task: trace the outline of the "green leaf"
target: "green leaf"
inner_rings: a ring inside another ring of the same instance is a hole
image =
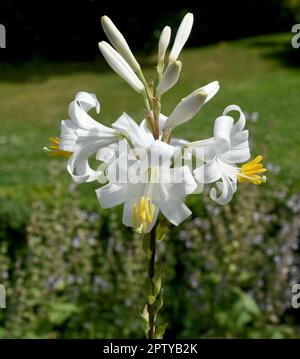
[[[155,297],[153,295],[149,295],[148,298],[148,302],[151,306],[155,301]]]
[[[145,336],[147,337],[149,329],[150,329],[149,324],[149,316],[147,308],[147,305],[144,306],[143,312],[139,313],[139,317],[141,318],[142,326]]]
[[[60,325],[80,310],[73,304],[71,303],[54,303],[50,308],[48,315],[49,320],[51,323],[56,325]]]
[[[158,297],[157,296],[159,293],[161,289],[161,277],[159,274],[154,280],[154,288],[153,293],[154,297]]]
[[[148,280],[150,279],[146,278],[144,286],[144,292],[146,293],[146,297],[150,296],[151,294],[152,296],[152,283]]]
[[[162,288],[158,297],[158,300],[156,301],[156,305],[154,309],[154,314],[156,318],[157,314],[159,311],[163,306],[163,288]]]
[[[156,241],[163,241],[166,237],[166,230],[162,225],[160,222],[156,229]]]
[[[168,325],[168,323],[166,323],[158,327],[156,331],[155,332],[155,339],[163,339],[163,336]]]

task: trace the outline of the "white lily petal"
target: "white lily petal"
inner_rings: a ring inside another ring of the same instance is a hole
[[[102,130],[102,125],[96,121],[87,113],[91,108],[95,108],[100,110],[100,105],[95,95],[91,93],[81,92],[76,94],[74,101],[71,102],[68,110],[70,118],[77,126],[86,129],[90,129],[99,128],[99,130]]]
[[[170,173],[171,182],[167,183],[163,183],[160,185],[164,187],[163,192],[168,194],[168,198],[182,198],[189,194],[193,193],[197,189],[197,185],[193,176],[188,166],[178,167],[169,169]]]
[[[167,120],[165,126],[168,128],[173,128],[178,125],[186,122],[193,118],[203,105],[217,93],[219,89],[219,85],[218,81],[215,81],[203,87],[196,90],[188,96],[182,99],[180,103],[176,107]]]
[[[118,146],[115,144],[110,145],[110,146],[102,148],[97,152],[96,157],[97,160],[104,162],[108,164],[115,160],[116,158],[116,154],[118,150]],[[113,146],[115,147],[112,147]]]
[[[162,95],[175,85],[179,78],[182,66],[182,65],[181,61],[170,61],[167,68],[163,74],[162,78],[157,88],[157,93],[160,97]]]
[[[79,102],[75,100],[69,104],[69,115],[71,120],[77,128],[76,131],[76,135],[79,137],[84,137],[94,135],[104,138],[105,137],[116,137],[119,133],[113,129],[103,125],[95,120],[84,110],[82,106],[82,102]],[[97,106],[97,104],[94,105]]]
[[[182,100],[176,107],[169,117],[165,124],[166,128],[173,128],[188,121],[195,116],[198,111],[200,110],[201,106],[205,103],[206,95],[205,93],[201,92],[199,92],[192,97],[186,100]]]
[[[132,227],[133,227],[133,211],[135,199],[133,198],[131,199],[127,199],[124,204],[123,211],[122,222],[125,226]]]
[[[162,167],[166,166],[170,167],[171,159],[173,155],[174,151],[174,147],[160,140],[156,140],[151,147],[151,152],[150,161],[151,159],[150,166],[153,167]]]
[[[201,90],[205,92],[207,95],[205,103],[206,103],[212,99],[218,92],[220,88],[219,82],[218,81],[214,81],[201,88]]]
[[[248,140],[247,140],[242,143],[241,143],[230,150],[227,151],[223,154],[219,155],[219,158],[223,161],[230,163],[239,163],[247,161],[250,157],[250,150]]]
[[[112,127],[116,130],[120,132],[130,140],[135,147],[140,148],[146,148],[150,146],[154,141],[153,135],[149,132],[145,132],[144,128],[138,125],[128,114],[124,112],[119,118],[119,119],[112,124]]]
[[[169,199],[165,201],[162,200],[160,203],[160,209],[164,216],[166,217],[168,221],[176,226],[177,226],[181,223],[192,214],[191,210],[187,207],[181,199]]]
[[[165,26],[160,36],[158,50],[158,61],[159,61],[163,62],[164,60],[166,51],[169,45],[171,34],[171,29],[169,26]]]
[[[128,171],[129,165],[128,166],[129,160],[129,156],[127,151],[123,151],[119,156],[119,157],[109,163],[106,173],[107,178],[110,182],[114,183],[114,182],[122,184],[128,183],[129,179],[129,175]]]
[[[231,133],[234,121],[232,117],[228,116],[220,116],[215,120],[214,131],[214,136],[216,143],[216,147],[217,153],[223,153],[229,149],[230,149],[231,143]]]
[[[133,199],[128,199],[130,200],[126,200],[123,210],[122,222],[125,226],[129,227],[133,227],[134,226],[133,221],[133,208],[135,200]],[[153,218],[151,223],[150,225],[147,221],[147,227],[145,233],[149,233],[155,224],[156,223],[159,212],[159,208],[160,207],[156,206]],[[138,203],[138,199],[136,202]]]
[[[75,96],[75,101],[78,101],[83,110],[87,112],[91,109],[95,107],[96,108],[96,112],[99,113],[100,111],[100,104],[95,94],[81,91],[82,92],[78,92]]]
[[[195,177],[200,182],[202,177],[203,179],[203,172],[204,174],[204,183],[211,183],[215,182],[221,178],[222,176],[222,172],[221,172],[217,161],[216,160],[212,160],[212,161],[199,168],[195,169],[193,173]]]
[[[67,169],[75,183],[79,183],[90,182],[96,180],[100,173],[92,170],[88,163],[87,159],[90,155],[91,149],[90,147],[79,147],[72,155],[69,159],[67,165]],[[94,148],[95,153],[97,148]]]
[[[76,148],[76,143],[77,139],[76,130],[78,128],[72,120],[65,120],[61,121],[61,127],[60,142],[59,147],[61,150],[66,151],[74,152]]]
[[[180,138],[172,137],[171,140],[170,144],[175,147],[183,148],[184,147],[190,144],[190,142],[186,140]]]
[[[98,199],[102,208],[111,208],[121,204],[124,203],[125,200],[124,187],[121,186],[113,183],[110,183],[100,188],[95,190]]]
[[[189,147],[193,148],[197,148],[214,147],[215,145],[215,141],[214,137],[210,137],[212,138],[202,140],[194,141],[189,144]]]
[[[187,13],[184,17],[178,29],[172,49],[169,56],[169,60],[171,60],[176,61],[190,34],[193,24],[194,18],[192,13]]]
[[[247,130],[243,130],[239,132],[238,132],[232,136],[231,137],[231,147],[234,148],[241,145],[245,143],[247,143],[249,136],[249,131]]]
[[[119,52],[132,68],[134,71],[139,72],[140,70],[140,66],[137,61],[129,47],[127,42],[124,37],[108,16],[102,16],[101,21],[103,29],[108,38],[117,51]]]
[[[240,107],[236,105],[230,105],[224,109],[223,114],[223,115],[227,115],[230,111],[238,111],[240,115],[239,119],[234,125],[232,129],[232,135],[233,135],[243,130],[245,126],[246,120],[245,116]]]
[[[203,192],[204,190],[204,185],[203,181],[198,181],[196,178],[196,182],[197,186],[193,193],[194,194],[199,194]]]
[[[118,74],[132,86],[138,93],[142,93],[145,89],[144,86],[132,69],[121,55],[107,43],[103,41],[98,44],[98,45],[101,52],[104,57],[113,70]]]
[[[88,158],[100,149],[118,141],[121,137],[121,133],[114,129],[104,126],[93,119],[86,111],[87,111],[94,107],[98,110],[100,110],[100,105],[95,95],[84,92],[80,92],[76,96],[74,101],[69,106],[69,110],[70,120],[61,121],[61,130],[60,149],[67,151],[73,152],[72,156],[68,160],[67,168],[73,179],[77,183],[88,182],[96,180],[98,176],[102,174],[103,170],[99,169],[96,171],[91,168],[88,163]]]
[[[229,178],[228,176],[224,175],[222,177],[223,182],[218,183],[218,186],[222,193],[218,198],[217,196],[217,192],[216,188],[212,188],[210,192],[211,199],[215,201],[217,203],[221,205],[223,205],[228,204],[231,200],[236,190],[236,183]]]
[[[187,96],[188,97],[183,98],[183,100],[186,100],[193,96],[201,91],[203,92],[207,95],[205,103],[209,101],[211,99],[216,95],[220,88],[219,82],[218,81],[214,81],[210,83],[198,89],[197,89]]]
[[[92,155],[96,153],[101,147],[104,147],[118,140],[117,138],[109,137],[109,138],[93,136],[88,136],[77,141],[77,148],[68,161],[67,168],[75,183],[90,182],[96,180],[99,175],[102,174],[102,171],[96,171],[91,168],[88,163],[88,158]]]

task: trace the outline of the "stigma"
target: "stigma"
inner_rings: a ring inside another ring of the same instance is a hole
[[[48,152],[50,152],[51,155],[56,156],[62,156],[66,158],[69,158],[72,154],[72,152],[62,150],[59,148],[60,144],[60,141],[58,137],[49,137],[50,145],[49,147],[44,147],[44,150]]]
[[[259,185],[266,182],[267,179],[265,175],[261,175],[268,170],[262,166],[261,162],[263,158],[260,154],[259,156],[245,164],[240,168],[240,172],[237,175],[238,181],[241,182],[249,182],[256,185]]]
[[[147,225],[151,225],[152,223],[155,211],[155,205],[151,203],[151,197],[148,197],[142,196],[140,200],[139,205],[135,200],[133,207],[133,225],[137,233],[145,233],[147,229]]]

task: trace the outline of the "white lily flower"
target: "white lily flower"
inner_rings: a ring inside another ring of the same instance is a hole
[[[191,213],[184,203],[186,194],[202,192],[204,183],[216,183],[216,187],[212,188],[210,194],[212,199],[220,204],[228,204],[237,188],[237,182],[249,182],[257,185],[265,182],[266,178],[263,174],[266,170],[261,163],[262,157],[258,156],[253,160],[239,167],[238,164],[247,161],[250,156],[247,130],[245,130],[245,116],[237,105],[228,106],[215,122],[213,137],[204,141],[188,142],[182,139],[172,138],[172,129],[194,117],[204,104],[216,95],[220,87],[217,80],[196,90],[179,102],[168,118],[161,114],[160,96],[177,83],[183,65],[177,59],[190,34],[193,23],[193,14],[187,13],[179,27],[170,54],[167,68],[163,74],[165,55],[170,41],[171,29],[167,25],[162,31],[159,42],[157,71],[160,80],[155,93],[152,83],[147,84],[139,66],[124,37],[107,16],[101,18],[103,28],[114,47],[103,41],[99,44],[99,48],[109,65],[139,93],[143,94],[146,117],[139,125],[125,113],[108,128],[90,117],[88,111],[94,107],[99,114],[100,105],[95,95],[83,92],[78,93],[69,107],[70,119],[61,122],[61,138],[50,138],[52,145],[45,149],[55,155],[59,155],[68,158],[67,168],[75,182],[79,183],[97,180],[102,183],[109,183],[96,191],[102,208],[108,208],[124,203],[123,223],[142,233],[150,232],[156,221],[159,211],[173,224],[178,225]],[[90,168],[88,160],[92,154],[103,163],[96,171]],[[233,118],[227,114],[231,111],[238,111],[240,115],[239,119],[235,124]],[[128,175],[137,168],[141,177]],[[121,181],[119,176],[115,176],[117,172],[126,176],[127,181]],[[153,161],[158,156],[159,162]]]
[[[155,139],[146,127],[144,120],[137,131],[136,123],[127,115],[122,115],[120,119],[114,124],[114,128],[131,128],[126,133],[127,137],[134,130],[134,138],[130,138],[134,144],[144,144],[144,150],[145,157],[134,157],[124,152],[120,156],[115,162],[108,166],[107,176],[109,183],[96,191],[100,204],[103,208],[110,208],[124,203],[123,218],[123,224],[127,226],[132,227],[138,232],[147,233],[152,229],[156,221],[159,211],[174,225],[178,225],[192,213],[184,203],[184,199],[186,195],[193,192],[197,187],[196,183],[188,166],[171,168],[175,148],[167,143]],[[139,164],[141,169],[140,177],[139,181],[133,180],[133,177],[128,175],[128,169]],[[128,179],[122,183],[116,180],[116,166],[119,177]],[[158,158],[158,162],[153,160]]]
[[[98,45],[101,52],[107,62],[115,72],[121,76],[125,80],[139,93],[143,93],[145,90],[144,86],[135,73],[122,56],[111,46],[107,42],[103,41],[98,44]]]
[[[266,170],[261,163],[262,156],[258,156],[254,159],[241,167],[238,167],[236,163],[246,162],[250,157],[250,152],[248,140],[248,130],[244,130],[246,120],[243,112],[238,106],[232,105],[224,109],[223,116],[216,118],[214,129],[214,136],[206,140],[193,142],[188,145],[192,148],[203,148],[205,151],[205,159],[206,163],[203,168],[194,169],[194,175],[196,179],[204,173],[204,183],[213,183],[217,182],[217,188],[212,188],[210,194],[211,198],[218,203],[222,205],[227,204],[232,198],[237,188],[237,182],[249,182],[255,184],[260,184],[266,181],[265,176],[261,176]],[[234,124],[234,119],[227,115],[231,111],[238,111],[240,114],[239,120]],[[217,197],[217,189],[221,191],[221,195]]]
[[[96,153],[100,149],[120,140],[123,136],[119,131],[105,126],[96,121],[89,116],[88,111],[95,107],[98,114],[100,110],[100,105],[95,95],[90,93],[80,92],[75,96],[75,100],[69,105],[69,113],[70,119],[61,121],[61,133],[59,146],[59,150],[65,153],[69,153],[69,157],[67,168],[73,179],[76,183],[89,182],[95,180],[101,173],[92,169],[89,165],[88,159],[91,155]]]
[[[102,26],[105,33],[112,44],[115,48],[123,57],[128,63],[135,72],[139,72],[141,68],[129,47],[124,37],[111,20],[108,16],[103,16],[101,19]]]
[[[165,124],[166,128],[173,128],[188,121],[195,116],[198,111],[200,110],[203,105],[209,101],[212,97],[216,95],[220,87],[218,81],[215,81],[203,87],[196,90],[188,96],[182,99],[180,103],[176,107],[167,120]]]
[[[175,39],[174,43],[169,56],[169,60],[176,61],[179,56],[181,51],[185,44],[191,32],[191,31],[193,24],[194,18],[192,13],[187,13],[184,17],[178,29]]]
[[[162,95],[175,85],[179,78],[182,66],[182,65],[181,61],[171,61],[165,71],[156,90],[158,97]]]
[[[165,57],[166,51],[169,45],[171,36],[171,29],[169,26],[165,26],[160,36],[158,50],[158,62],[163,62]]]

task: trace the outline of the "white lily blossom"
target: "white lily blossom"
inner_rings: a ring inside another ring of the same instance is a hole
[[[116,73],[118,74],[131,85],[133,89],[139,93],[144,93],[145,89],[143,84],[132,69],[121,55],[110,45],[107,42],[103,41],[98,44],[98,45],[101,52],[107,62]]]
[[[158,83],[146,80],[124,37],[109,18],[105,16],[101,19],[103,28],[114,48],[105,41],[99,42],[99,48],[106,60],[113,70],[129,83],[134,90],[143,95],[145,114],[145,119],[138,125],[125,111],[109,128],[94,120],[88,113],[93,107],[99,114],[100,105],[95,95],[87,92],[79,92],[69,106],[69,119],[61,122],[61,138],[51,137],[51,146],[45,149],[52,154],[68,158],[67,169],[76,183],[96,181],[105,185],[95,191],[103,209],[123,204],[123,223],[141,233],[147,233],[152,229],[160,211],[173,225],[178,225],[192,213],[184,203],[187,195],[201,193],[205,184],[217,184],[210,191],[211,199],[222,205],[227,204],[232,198],[237,189],[237,182],[248,182],[258,185],[265,182],[266,178],[263,174],[266,170],[261,163],[262,157],[258,156],[248,163],[238,166],[250,158],[248,132],[245,128],[246,119],[241,109],[235,105],[228,106],[220,117],[215,120],[213,138],[192,142],[172,137],[172,132],[175,127],[192,119],[204,105],[216,95],[220,87],[218,81],[214,81],[194,91],[180,101],[169,116],[161,114],[161,96],[177,83],[183,65],[177,59],[190,34],[193,23],[193,15],[189,12],[183,19],[179,27],[169,57],[169,62],[164,72],[165,55],[170,42],[171,30],[169,26],[164,27],[159,40],[157,72],[158,76]],[[89,166],[89,158],[94,155],[102,163],[95,171]],[[240,114],[237,122],[228,114],[232,111],[236,111]]]
[[[135,135],[135,139],[131,139],[133,143],[138,144],[144,143],[144,154],[136,157],[134,152],[130,154],[123,152],[117,160],[109,165],[107,174],[108,184],[96,190],[99,201],[102,208],[110,208],[120,204],[124,204],[123,215],[123,224],[127,226],[132,227],[140,233],[147,233],[152,229],[156,221],[159,211],[174,225],[178,225],[192,213],[184,203],[184,200],[187,195],[195,191],[197,185],[188,166],[171,168],[175,147],[160,140],[156,140],[145,127],[143,121]],[[125,135],[129,135],[133,129],[137,130],[136,124],[128,115],[123,114],[119,120],[114,125],[115,128],[131,128]],[[132,169],[139,168],[139,175],[137,181],[131,170]],[[116,180],[116,169],[120,178],[126,178],[123,182]]]
[[[166,52],[170,42],[171,34],[171,29],[169,26],[165,26],[160,36],[158,48],[158,62],[163,62],[165,57]]]
[[[167,120],[165,124],[165,128],[173,128],[188,121],[196,115],[203,105],[209,101],[212,97],[216,95],[220,87],[218,81],[215,81],[203,87],[196,90],[188,96],[182,99],[180,103],[176,107]]]
[[[166,69],[156,90],[157,95],[160,96],[162,95],[175,85],[179,78],[182,66],[182,65],[181,61],[177,60],[178,61],[171,61],[168,65],[167,69]]]
[[[124,37],[111,20],[108,16],[103,16],[101,19],[102,26],[105,33],[110,41],[114,47],[122,56],[127,62],[135,72],[139,72],[141,69],[139,64],[133,54],[127,42]]]
[[[89,166],[88,159],[91,155],[96,153],[100,149],[118,141],[124,136],[121,133],[114,129],[107,127],[96,121],[87,112],[94,107],[99,114],[100,110],[100,105],[95,95],[87,92],[79,92],[69,106],[69,113],[70,119],[61,121],[61,132],[59,149],[71,154],[68,161],[67,168],[73,179],[77,183],[94,181],[100,175],[99,171],[95,171]]]
[[[203,148],[205,151],[205,159],[206,163],[203,168],[198,168],[194,170],[194,175],[196,179],[204,172],[204,183],[217,183],[217,188],[212,188],[210,194],[211,198],[219,204],[223,205],[228,203],[237,189],[237,182],[249,182],[255,184],[260,184],[266,181],[265,176],[261,176],[266,170],[261,163],[262,156],[258,156],[254,159],[241,167],[237,167],[237,163],[241,163],[247,161],[250,157],[250,152],[248,138],[248,130],[244,130],[246,121],[245,116],[239,106],[231,105],[224,109],[223,116],[216,118],[214,129],[214,136],[206,140],[193,142],[189,144],[190,148]],[[238,111],[240,115],[239,119],[235,124],[233,117],[226,115],[231,111]],[[217,190],[221,191],[220,196],[217,196]]]
[[[169,60],[176,61],[178,58],[182,49],[184,46],[190,35],[191,31],[193,25],[194,17],[192,13],[187,13],[184,17],[179,27],[175,38],[174,43],[169,56]]]

